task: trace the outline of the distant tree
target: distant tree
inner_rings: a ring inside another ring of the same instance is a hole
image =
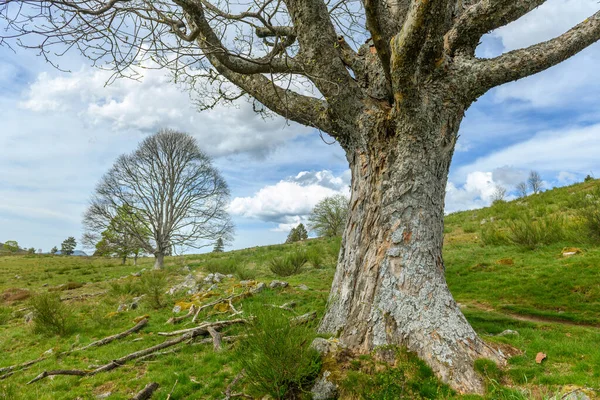
[[[224,246],[223,239],[220,237],[219,237],[216,242],[213,249],[213,252],[218,253],[219,253],[224,251]]]
[[[348,205],[349,201],[347,197],[342,195],[337,195],[325,198],[316,205],[309,216],[309,229],[316,232],[318,236],[325,236],[327,237],[338,236],[343,233],[348,213]]]
[[[35,248],[32,247],[27,250],[28,254],[35,254],[36,252]]]
[[[61,247],[61,255],[65,255],[69,256],[73,254],[76,246],[77,244],[76,239],[73,237],[69,237],[62,242]]]
[[[42,254],[43,252],[43,251],[40,247],[37,251],[38,254]]]
[[[302,223],[299,224],[299,225],[291,229],[285,242],[287,244],[296,242],[304,240],[308,238],[308,235],[306,229]]]
[[[297,234],[299,238],[299,240],[304,240],[308,239],[308,233],[305,227],[301,222],[296,228]]]
[[[106,230],[123,206],[131,211],[131,221],[123,226],[128,234],[137,240],[145,251],[155,256],[155,269],[162,269],[165,257],[177,246],[198,248],[210,245],[219,237],[226,239],[232,235],[233,226],[226,210],[229,198],[229,189],[218,171],[212,166],[210,158],[200,150],[195,139],[187,134],[170,130],[162,130],[143,141],[133,153],[120,156],[97,186],[83,221],[86,231],[97,232]]]
[[[134,265],[137,265],[137,258],[143,252],[144,242],[149,240],[151,233],[149,229],[139,221],[141,220],[130,207],[123,205],[117,210],[116,214],[105,229],[99,234],[93,231],[91,226],[88,228],[82,239],[84,245],[95,248],[94,256],[112,256],[120,258],[125,265],[128,256],[133,256],[134,260]],[[140,241],[137,235],[130,234],[131,230],[134,230],[144,237],[144,241]]]
[[[543,182],[540,174],[536,171],[531,170],[528,179],[528,185],[531,190],[534,194],[540,193],[543,187]]]
[[[504,187],[498,184],[497,184],[492,195],[492,203],[499,202],[497,201],[502,201],[505,199],[507,191]]]
[[[58,252],[58,248],[55,246],[50,250],[50,254],[54,254],[53,255],[57,253]]]
[[[516,185],[516,187],[517,193],[519,198],[522,198],[527,197],[528,187],[526,182],[522,182]]]
[[[9,240],[5,242],[3,246],[5,250],[14,253],[18,252],[20,248],[17,241],[11,240]]]
[[[589,174],[584,178],[584,182],[588,182],[594,180],[594,178]]]

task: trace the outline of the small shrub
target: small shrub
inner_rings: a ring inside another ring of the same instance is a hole
[[[480,235],[481,242],[485,245],[489,245],[493,246],[504,245],[508,244],[509,242],[506,232],[500,229],[497,225],[488,223],[483,226],[481,230]]]
[[[471,224],[468,224],[463,226],[463,232],[466,233],[472,233],[476,232],[476,228],[475,225]]]
[[[11,318],[12,312],[10,308],[0,306],[0,326],[3,325],[7,324],[8,322]]]
[[[537,219],[537,220],[528,215],[523,215],[521,218],[507,223],[508,232],[508,239],[514,244],[530,249],[534,249],[540,245],[545,245],[555,243],[563,240],[567,238],[567,223],[564,217],[551,216],[547,216]]]
[[[237,267],[240,263],[240,261],[236,259],[230,258],[219,259],[209,260],[205,265],[206,270],[211,273],[220,273],[225,275],[234,274],[236,273]]]
[[[164,307],[163,300],[163,295],[166,289],[167,283],[165,273],[162,271],[152,271],[142,275],[140,282],[142,294],[146,294],[148,300],[152,306],[156,309]]]
[[[312,249],[306,253],[307,259],[308,261],[314,268],[319,269],[323,267],[323,262],[324,258],[322,254],[319,250],[315,249]]]
[[[315,336],[314,332],[311,328],[301,325],[291,326],[289,319],[278,311],[258,307],[251,312],[256,317],[246,331],[247,336],[239,345],[236,356],[245,372],[251,393],[258,396],[269,395],[275,399],[293,398],[294,394],[308,389],[320,371],[321,363],[320,355],[309,346]]]
[[[254,269],[250,269],[247,265],[243,264],[240,264],[236,267],[234,275],[240,280],[254,280],[257,276],[257,271]]]
[[[72,311],[65,303],[61,302],[59,295],[54,293],[41,293],[30,298],[30,303],[34,316],[33,320],[34,324],[34,332],[49,335],[58,335],[62,336],[66,335],[72,331],[74,327],[72,320]]]
[[[591,240],[595,242],[600,242],[600,190],[596,190],[596,193],[586,195],[580,203],[582,207],[577,210],[577,214],[580,218],[583,224],[583,227]]]
[[[142,294],[142,291],[139,282],[133,280],[128,278],[121,282],[117,281],[112,281],[109,283],[110,287],[109,291],[111,295],[117,296],[128,295],[138,295]]]
[[[10,288],[5,290],[0,297],[3,301],[8,302],[12,302],[25,300],[31,297],[30,291],[23,289],[14,288]]]
[[[302,251],[295,251],[283,257],[271,259],[269,263],[269,269],[275,274],[279,276],[289,276],[299,274],[304,264],[308,261],[307,257],[306,252]]]

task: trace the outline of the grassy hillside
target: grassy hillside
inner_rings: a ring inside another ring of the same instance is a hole
[[[339,239],[324,239],[289,245],[276,245],[216,254],[194,255],[168,259],[164,275],[151,273],[152,259],[141,259],[139,267],[108,259],[52,256],[0,256],[0,399],[93,399],[107,395],[111,399],[129,399],[151,381],[160,385],[153,399],[223,399],[229,385],[232,393],[243,392],[259,399],[266,392],[292,386],[300,398],[309,398],[302,392],[320,364],[306,348],[324,311],[339,247]],[[561,398],[563,394],[585,388],[588,397],[597,398],[600,381],[600,247],[585,226],[582,211],[594,203],[599,182],[595,181],[549,191],[520,200],[499,203],[485,209],[447,215],[444,253],[449,287],[473,326],[482,337],[512,356],[506,370],[498,370],[482,361],[476,365],[488,383],[487,399]],[[400,349],[393,349],[395,364],[385,367],[379,353],[357,359],[325,360],[326,367],[333,371],[345,398],[360,399],[481,398],[477,396],[458,396],[434,379],[430,370],[414,357]],[[236,324],[218,329],[225,338],[222,351],[215,351],[209,334],[162,350],[152,356],[128,361],[117,368],[90,376],[54,376],[26,385],[41,372],[59,369],[89,371],[120,357],[173,339],[157,334],[199,326],[185,317],[188,307],[206,305],[232,295],[232,301],[212,305],[199,312],[199,321],[224,321],[258,316],[246,326]],[[56,295],[62,297],[59,334],[37,320],[24,322],[33,306],[42,307],[56,300]],[[199,282],[212,272],[234,275],[217,283],[204,283],[199,294],[189,295],[186,288],[169,295],[164,291],[192,277]],[[309,258],[298,274],[282,277],[270,271],[274,259],[281,268],[283,258],[301,254]],[[149,322],[139,331],[102,346],[76,350],[94,341],[129,329],[146,317]],[[287,287],[252,292],[262,281],[268,285],[273,279],[289,282]],[[287,320],[316,311],[316,318],[305,324],[289,325]],[[548,355],[540,365],[534,360],[538,351]],[[25,367],[7,368],[41,358],[39,362]],[[166,324],[171,317],[183,317],[179,324]],[[496,336],[509,328],[519,334]],[[261,386],[255,381],[262,376],[270,384]],[[253,371],[252,376],[239,376],[240,370]],[[273,385],[275,378],[285,375],[287,380]],[[132,308],[131,302],[144,295]],[[175,305],[183,310],[174,314]]]

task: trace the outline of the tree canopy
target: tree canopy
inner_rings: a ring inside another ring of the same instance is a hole
[[[76,239],[73,237],[69,237],[63,241],[61,245],[61,255],[64,255],[69,256],[73,254],[75,249],[77,245]]]
[[[349,200],[346,196],[340,195],[335,195],[321,200],[314,208],[309,216],[309,228],[317,233],[318,236],[325,236],[327,237],[338,236],[343,233],[348,213],[348,204]]]
[[[89,207],[84,216],[84,225],[89,234],[106,232],[105,238],[109,241],[119,236],[118,242],[127,242],[127,251],[130,244],[156,256],[156,267],[161,269],[164,256],[171,254],[174,246],[183,246],[198,248],[210,245],[217,237],[230,237],[234,227],[225,209],[229,198],[229,189],[218,171],[212,166],[210,158],[203,153],[191,135],[170,130],[162,130],[144,140],[133,153],[120,156],[97,186]]]

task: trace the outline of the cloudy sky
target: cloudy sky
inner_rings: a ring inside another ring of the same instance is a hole
[[[74,54],[61,58],[61,66],[72,70],[70,74],[58,71],[31,52],[0,47],[0,241],[17,240],[21,246],[49,249],[69,236],[82,237],[81,217],[94,186],[118,155],[132,151],[142,138],[164,126],[192,133],[206,152],[210,154],[230,185],[232,196],[230,211],[236,224],[236,238],[231,249],[283,242],[290,227],[305,219],[312,207],[322,198],[337,193],[347,193],[350,177],[344,155],[338,144],[326,144],[314,130],[277,118],[265,119],[254,113],[250,104],[241,100],[236,107],[220,107],[200,113],[195,110],[188,94],[176,88],[162,71],[146,71],[142,81],[120,80],[106,87],[107,73],[89,67],[85,60]],[[530,169],[539,170],[548,188],[580,182],[588,173],[600,178],[600,46],[599,42],[569,60],[543,73],[494,89],[478,100],[469,110],[462,124],[447,191],[446,207],[448,212],[487,206],[496,184],[504,185],[512,196],[516,184],[524,180]],[[478,50],[479,57],[490,57],[555,37],[599,10],[598,0],[548,0],[543,6],[512,24],[485,36]]]

